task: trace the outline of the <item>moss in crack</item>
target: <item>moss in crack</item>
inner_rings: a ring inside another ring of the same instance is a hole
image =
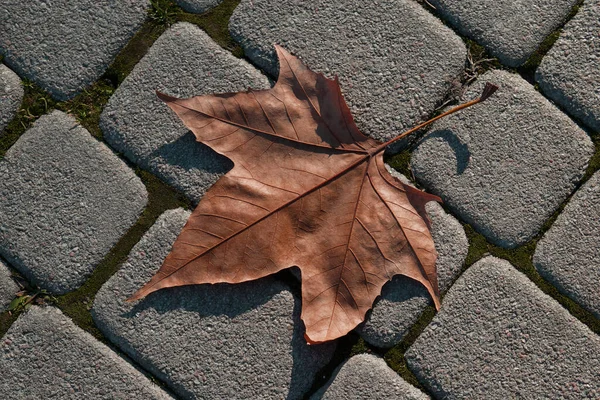
[[[417,338],[429,324],[435,315],[435,308],[432,306],[428,306],[400,343],[385,352],[383,356],[388,365],[406,381],[426,393],[428,393],[427,389],[419,382],[408,366],[404,355]]]
[[[8,124],[0,136],[0,160],[6,152],[18,139],[41,115],[45,114],[53,109],[57,103],[50,95],[34,83],[25,79],[22,83],[24,90],[24,96],[21,104],[14,118]]]
[[[166,27],[148,19],[118,55],[100,79],[74,98],[57,104],[56,108],[75,116],[79,123],[89,131],[97,140],[103,140],[103,135],[99,125],[100,116],[104,107],[116,89],[134,68],[157,38],[165,31]]]
[[[178,15],[183,11],[175,4],[169,0],[150,0],[151,6],[148,12],[149,19],[161,25],[166,27],[171,25],[176,22]]]
[[[540,236],[515,249],[507,249],[496,246],[488,242],[482,235],[478,233],[469,225],[464,225],[470,246],[465,264],[468,267],[486,255],[490,255],[507,260],[516,268],[523,273],[545,293],[557,301],[575,317],[589,327],[595,333],[600,334],[600,319],[596,318],[593,314],[582,307],[566,296],[560,293],[556,288],[541,277],[534,266],[532,260],[535,249]],[[559,209],[552,218],[542,227],[542,233],[547,230],[560,212]]]
[[[165,30],[167,27],[150,20],[145,22],[124,48],[123,48],[103,75],[103,79],[109,80],[114,88],[121,84],[128,74],[132,71],[135,66],[147,52],[152,45]]]
[[[165,29],[151,22],[146,22],[120,53],[99,80],[85,89],[78,95],[70,100],[59,102],[54,99],[46,92],[34,83],[28,80],[22,81],[25,93],[22,103],[15,117],[7,126],[0,138],[0,158],[33,123],[39,117],[55,109],[71,114],[98,140],[102,140],[102,133],[99,127],[99,120],[102,110],[112,94],[143,56],[152,44]]]
[[[583,181],[587,181],[593,174],[600,170],[600,132],[597,132],[593,134],[592,133],[591,138],[595,146],[595,152],[592,156],[589,162],[584,176]]]
[[[535,85],[535,72],[540,63],[541,63],[542,59],[547,53],[556,41],[560,35],[561,31],[560,29],[553,32],[545,38],[538,48],[528,59],[523,65],[517,68],[518,73],[526,80],[533,85]]]
[[[95,269],[90,277],[79,289],[61,296],[57,296],[56,305],[79,326],[100,340],[106,341],[95,325],[89,312],[95,295],[101,287],[118,269],[125,260],[133,247],[164,211],[178,207],[191,208],[191,204],[184,196],[165,184],[148,172],[139,169],[135,171],[146,186],[149,195],[147,206],[138,220],[110,251]]]
[[[205,13],[200,15],[196,14],[181,12],[178,17],[178,21],[184,21],[192,23],[198,26],[202,29],[217,43],[222,47],[230,51],[235,57],[242,58],[244,54],[243,50],[232,38],[229,33],[228,26],[230,17],[235,9],[239,4],[241,0],[223,0],[218,6]]]
[[[17,319],[22,311],[14,312],[5,311],[5,312],[0,313],[0,337],[3,337],[6,333],[10,327]]]
[[[532,84],[535,84],[535,71],[540,64],[543,58],[548,52],[562,33],[562,27],[571,19],[575,16],[584,2],[584,0],[578,0],[576,4],[571,9],[564,21],[561,27],[550,33],[544,40],[536,50],[523,65],[517,68],[518,73],[525,79]]]
[[[394,169],[399,172],[412,181],[414,181],[413,173],[410,167],[411,152],[407,149],[405,149],[396,154],[392,155],[384,154],[384,162]]]
[[[57,109],[74,116],[81,125],[85,128],[98,140],[102,140],[102,133],[99,126],[100,115],[105,104],[113,93],[115,88],[110,81],[102,78],[96,82],[71,100],[55,104]]]
[[[310,398],[330,380],[333,374],[340,365],[354,355],[373,352],[366,343],[355,331],[351,331],[351,332],[337,340],[337,345],[336,350],[330,362],[317,373],[311,389],[306,393],[305,398]]]

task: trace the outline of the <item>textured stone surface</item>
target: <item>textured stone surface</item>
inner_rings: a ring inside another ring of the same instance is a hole
[[[106,346],[78,327],[57,309],[53,307],[42,308],[35,306],[19,317],[2,339],[0,346],[0,396],[5,399],[172,399],[167,394]]]
[[[18,287],[11,277],[11,273],[7,266],[0,260],[0,312],[4,311],[8,306],[12,300],[15,296],[19,289]]]
[[[332,378],[322,396],[320,392],[311,400],[348,400],[352,399],[373,400],[387,399],[408,400],[426,400],[430,398],[416,388],[412,386],[403,379],[386,364],[384,360],[376,356],[367,354],[362,354],[353,357],[344,363]]]
[[[23,87],[21,86],[21,82],[18,76],[8,68],[2,64],[0,64],[0,136],[2,136],[2,131],[15,115],[21,103],[24,93]]]
[[[147,202],[147,193],[144,186],[131,170],[104,145],[96,140],[70,116],[55,110],[50,114],[40,117],[35,123],[8,151],[0,164],[0,254],[31,281],[52,292],[62,293],[72,290],[81,285],[112,247],[137,219]]]
[[[121,1],[103,0],[67,0],[41,1],[3,0],[0,5],[0,54],[5,56],[4,62],[22,77],[31,79],[58,99],[66,99],[74,96],[86,86],[98,79],[121,49],[133,35],[145,19],[148,0],[125,0]]]
[[[335,348],[333,344],[308,346],[303,337],[304,327],[300,320],[300,301],[294,297],[285,285],[269,278],[241,284],[195,285],[161,290],[134,304],[126,303],[125,299],[147,282],[160,266],[190,213],[179,209],[165,212],[131,252],[127,263],[102,288],[96,297],[92,312],[95,321],[108,338],[151,372],[165,382],[177,393],[186,398],[220,399],[275,398],[299,399],[310,389],[315,375],[329,360]]]
[[[579,10],[575,17],[565,26],[559,38],[544,58],[536,72],[536,80],[544,93],[586,124],[596,130],[600,130],[600,70],[600,15],[600,0],[587,0]]]
[[[561,291],[591,311],[600,319],[600,293],[598,284],[600,279],[600,172],[598,172],[576,192],[550,229],[538,243],[533,260],[535,266],[539,273]]]
[[[436,9],[440,16],[454,27],[462,34],[474,40],[485,47],[505,65],[515,67],[524,63],[534,51],[538,48],[545,38],[562,24],[578,0],[532,0],[515,2],[511,0],[480,0],[476,1],[454,0],[428,0]]]
[[[428,304],[432,304],[429,294],[421,284],[406,277],[398,276],[384,286],[381,296],[377,301],[364,323],[355,330],[368,342],[378,347],[388,348],[394,346],[402,340],[410,328],[417,320]],[[432,235],[438,255],[436,265],[438,276],[440,291],[445,292],[461,270],[463,263],[468,251],[468,241],[462,225],[452,216],[445,213],[442,207],[435,202],[430,202],[425,206],[432,223]],[[403,179],[401,175],[392,171],[393,175]]]
[[[180,7],[186,11],[193,13],[203,13],[213,8],[222,2],[224,0],[175,0]]]
[[[256,89],[270,88],[268,79],[246,62],[236,58],[216,44],[199,28],[187,23],[178,23],[162,35],[154,44],[110,99],[101,116],[101,127],[107,142],[133,162],[150,171],[197,202],[210,186],[233,165],[230,161],[203,144],[196,142],[193,135],[167,106],[156,97],[155,90],[182,98],[205,94],[244,91],[249,87]]]
[[[470,267],[453,286],[445,297],[441,310],[406,353],[409,367],[417,377],[437,398],[502,400],[515,398],[532,399],[600,399],[600,338],[571,315],[554,300],[542,292],[524,275],[516,270],[506,261],[489,256]]]
[[[379,139],[390,139],[434,109],[436,102],[442,99],[452,81],[463,69],[466,53],[462,40],[414,1],[370,2],[355,0],[328,1],[324,0],[312,1],[280,0],[275,8],[270,0],[242,0],[232,15],[229,27],[233,38],[241,44],[247,56],[259,66],[275,76],[277,72],[273,43],[279,44],[300,57],[312,69],[332,77],[338,74],[344,96],[352,111],[359,128],[365,133]]]
[[[435,125],[413,153],[411,163],[416,179],[433,192],[441,196],[453,213],[471,225],[493,243],[510,248],[525,243],[537,233],[543,224],[569,195],[582,175],[595,147],[585,132],[541,95],[528,83],[518,76],[504,71],[488,71],[467,91],[466,98],[473,98],[480,93],[485,82],[489,81],[501,85],[497,93],[484,103],[446,118]]]

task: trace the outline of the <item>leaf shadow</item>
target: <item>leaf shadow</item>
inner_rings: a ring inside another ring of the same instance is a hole
[[[251,332],[237,331],[233,334],[245,339],[252,337],[256,338],[249,350],[277,351],[274,346],[291,351],[292,365],[287,399],[298,398],[299,393],[306,393],[310,388],[315,373],[321,366],[313,366],[318,353],[324,350],[323,346],[333,346],[332,344],[311,346],[307,345],[304,336],[305,329],[300,317],[302,301],[293,295],[292,321],[293,325],[291,337],[286,334],[289,328],[285,322],[281,322],[278,328],[272,329],[270,333],[265,331],[258,331],[265,319],[270,320],[275,315],[281,315],[281,311],[274,308],[283,307],[279,301],[276,305],[268,304],[276,296],[285,290],[285,286],[276,283],[267,277],[255,281],[233,284],[226,283],[193,285],[162,289],[149,295],[120,316],[127,318],[133,318],[147,310],[152,309],[162,316],[176,310],[181,310],[199,315],[198,325],[215,321],[213,326],[215,338],[218,341],[219,329],[228,330],[227,335],[232,335],[231,330],[236,324],[235,318],[249,318],[258,330]],[[223,322],[223,316],[227,317],[229,325]],[[261,313],[263,306],[267,310],[263,316]],[[247,321],[238,326],[249,326]],[[284,305],[288,310],[290,305]],[[225,358],[229,355],[223,354]]]
[[[149,156],[149,160],[161,160],[161,164],[164,163],[189,172],[196,170],[201,170],[210,173],[224,174],[233,168],[233,162],[226,157],[216,152],[208,146],[200,142],[197,142],[193,133],[189,131],[175,140],[167,143],[154,150]]]
[[[419,141],[418,145],[431,140],[444,140],[453,152],[456,160],[456,174],[459,175],[463,174],[470,162],[471,154],[467,144],[462,142],[455,133],[448,129],[444,129],[440,130],[437,130],[427,135]]]
[[[403,275],[397,275],[383,286],[381,294],[374,303],[373,308],[368,311],[364,321],[356,329],[358,333],[366,335],[370,339],[370,343],[380,348],[391,348],[402,340],[409,331],[427,305],[433,304],[431,297],[423,285],[415,280]]]

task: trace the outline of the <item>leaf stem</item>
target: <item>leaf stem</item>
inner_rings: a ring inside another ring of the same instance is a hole
[[[373,155],[385,150],[387,146],[397,141],[418,130],[423,128],[440,119],[451,114],[484,101],[492,95],[498,88],[498,86],[488,82],[485,87],[480,97],[466,103],[457,106],[439,115],[412,128],[407,131],[375,148],[371,152]]]

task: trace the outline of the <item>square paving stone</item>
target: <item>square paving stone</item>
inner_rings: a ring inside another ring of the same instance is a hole
[[[538,243],[533,259],[533,263],[540,274],[555,286],[563,293],[575,300],[600,318],[600,292],[599,288],[600,274],[600,172],[596,172],[575,194],[549,230]]]
[[[277,43],[298,56],[312,69],[332,77],[338,74],[344,96],[360,129],[376,139],[387,140],[400,134],[405,129],[433,111],[464,67],[466,50],[462,40],[413,0],[404,0],[377,2],[357,0],[330,1],[326,0],[310,1],[284,0],[278,1],[276,7],[271,0],[242,0],[231,17],[229,26],[232,37],[243,47],[247,57],[275,77],[278,70],[273,44]]]
[[[328,384],[311,399],[314,400],[348,400],[352,399],[371,400],[391,399],[404,400],[426,400],[430,398],[416,388],[412,386],[399,376],[396,372],[389,368],[384,360],[379,357],[368,354],[361,354],[353,357],[340,366]]]
[[[486,81],[500,85],[500,89],[484,103],[448,117],[436,124],[412,154],[411,165],[417,181],[434,193],[440,195],[453,213],[472,226],[494,244],[508,248],[519,246],[534,237],[545,222],[571,193],[582,176],[594,149],[589,136],[570,119],[535,90],[530,84],[517,75],[504,71],[493,70],[486,73],[467,91],[466,98],[473,98],[480,94]]]
[[[55,111],[38,119],[7,152],[4,159],[0,161],[0,254],[13,266],[34,283],[54,293],[64,293],[75,289],[83,283],[102,259],[123,235],[136,221],[147,203],[147,192],[139,178],[106,146],[95,139],[71,117],[59,111]]]
[[[107,399],[173,399],[141,373],[106,346],[81,329],[54,307],[34,307],[22,314],[3,337],[0,346],[0,393],[1,399]]]
[[[115,57],[142,24],[146,16],[146,11],[149,4],[148,0],[64,0],[42,1],[4,0],[0,3],[0,54],[4,56],[4,62],[22,77],[32,80],[57,99],[65,100],[74,96],[100,77]]]
[[[11,273],[7,266],[0,260],[0,312],[4,311],[8,307],[10,303],[15,297],[16,293],[18,292],[19,288],[12,278]]]
[[[355,329],[366,341],[375,346],[383,348],[393,347],[401,341],[420,316],[427,306],[433,304],[430,296],[425,288],[419,283],[407,277],[397,275],[392,281],[383,286],[381,295],[363,323]],[[429,201],[426,205],[426,210],[431,222],[431,232],[438,255],[436,266],[440,291],[444,293],[460,272],[467,254],[469,245],[467,237],[461,224],[452,216],[446,213],[438,203]],[[405,183],[409,183],[404,176],[392,170],[391,173]]]
[[[510,399],[600,399],[600,337],[571,315],[554,300],[545,294],[506,261],[489,256],[470,267],[453,286],[444,299],[441,310],[406,353],[409,368],[436,398],[501,400]]]
[[[505,65],[516,67],[526,62],[547,36],[560,27],[578,0],[530,0],[526,1],[496,0],[428,0],[442,18],[450,23],[457,31],[482,45]]]
[[[567,23],[558,39],[544,58],[536,72],[536,80],[545,94],[573,115],[595,130],[600,130],[600,13],[600,0],[587,0],[583,5],[573,19]]]
[[[2,136],[2,132],[8,123],[12,120],[21,104],[24,94],[24,90],[21,84],[21,80],[17,75],[4,65],[0,63],[0,137]]]
[[[160,290],[135,303],[128,303],[124,301],[144,284],[159,268],[190,214],[182,209],[166,211],[132,250],[126,263],[100,290],[95,299],[92,315],[97,325],[109,339],[149,371],[169,385],[176,393],[185,398],[220,399],[300,399],[310,389],[316,374],[331,359],[336,343],[308,346],[303,336],[304,327],[300,320],[300,300],[293,295],[286,285],[269,277],[241,284],[192,285]]]
[[[233,166],[225,157],[219,155],[207,146],[196,142],[194,136],[171,110],[156,95],[156,90],[178,97],[184,98],[205,94],[244,91],[249,88],[266,89],[270,87],[268,79],[246,61],[238,59],[212,41],[209,36],[197,27],[188,23],[178,23],[160,37],[121,85],[110,99],[101,116],[100,123],[106,141],[116,150],[124,154],[128,159],[151,172],[186,195],[196,203],[211,185]]]

